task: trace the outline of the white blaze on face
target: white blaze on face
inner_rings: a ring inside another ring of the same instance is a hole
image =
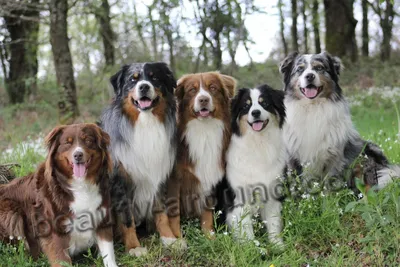
[[[86,166],[84,162],[83,163],[78,163],[76,162],[74,157],[75,153],[84,153],[84,152],[83,148],[78,146],[79,147],[76,147],[72,153],[72,158],[73,158],[72,162],[73,168],[73,175],[78,178],[82,178],[85,177],[86,173]],[[84,157],[81,159],[84,161]]]
[[[312,55],[308,54],[303,56],[304,57],[305,65],[305,69],[299,78],[300,82],[300,86],[303,88],[307,87],[308,85],[312,83],[314,85],[317,87],[321,86],[320,78],[319,77],[318,73],[314,70],[312,69],[311,58],[312,60]],[[313,74],[315,77],[315,79],[310,83],[306,78],[308,74]]]
[[[201,117],[207,117],[211,111],[212,112],[214,110],[213,101],[212,97],[209,92],[205,90],[201,81],[200,82],[200,89],[195,98],[194,109],[195,112],[199,112]],[[208,104],[206,106],[202,106],[200,102],[200,99],[203,97],[207,97],[209,100]],[[201,110],[205,108],[206,110]]]
[[[135,87],[135,95],[136,95],[139,106],[144,109],[150,107],[152,103],[152,101],[156,96],[155,88],[154,87],[150,82],[142,80],[137,83]],[[140,90],[141,85],[142,86],[148,86],[149,88],[147,92],[146,93],[142,93]],[[141,99],[141,98],[143,97],[147,97],[143,99]]]
[[[264,122],[269,118],[268,113],[261,105],[259,102],[261,93],[258,89],[251,89],[250,92],[250,96],[252,103],[252,105],[248,113],[248,122],[253,125],[252,126],[253,130],[258,131],[260,131],[264,125]],[[253,110],[254,111],[256,110],[260,111],[260,116],[256,119],[252,114]]]

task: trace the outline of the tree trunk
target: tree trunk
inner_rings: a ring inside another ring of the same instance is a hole
[[[360,1],[362,2],[362,54],[364,57],[368,57],[369,55],[369,29],[368,10],[368,3],[364,0]]]
[[[28,94],[30,98],[35,96],[37,92],[37,82],[38,62],[37,58],[39,25],[39,9],[34,6],[39,3],[39,0],[32,0],[27,4],[32,6],[10,11],[10,16],[4,16],[5,23],[11,39],[11,43],[8,45],[10,58],[8,62],[9,66],[8,74],[5,78],[5,83],[9,98],[11,103],[22,103]],[[29,16],[29,20],[23,18]],[[4,73],[8,73],[5,69]]]
[[[59,88],[60,100],[58,104],[59,106],[59,119],[61,124],[71,124],[79,114],[77,100],[76,87],[73,72],[73,64],[69,47],[69,42],[67,26],[68,6],[68,0],[50,0],[49,4],[50,10],[50,39],[52,50],[57,81]]]
[[[159,60],[158,47],[158,42],[157,40],[158,32],[156,29],[157,26],[156,23],[153,18],[152,12],[154,7],[152,6],[150,7],[148,7],[148,14],[151,25],[152,33],[152,43],[154,56],[154,60]]]
[[[292,16],[291,38],[292,38],[292,50],[295,51],[299,51],[298,42],[298,38],[297,23],[297,19],[298,15],[297,10],[297,1],[295,0],[291,0]]]
[[[284,17],[282,7],[283,5],[282,0],[278,0],[278,4],[280,20],[280,35],[281,41],[284,49],[284,53],[286,57],[288,54],[288,46],[286,40],[284,30],[285,32]]]
[[[353,6],[354,0],[324,0],[325,10],[325,14],[326,32],[325,36],[326,50],[330,53],[340,57],[349,57],[353,62],[357,61],[358,56],[357,51],[357,47],[355,35],[355,30],[357,22],[353,14]]]
[[[304,46],[304,53],[308,53],[309,52],[308,43],[308,37],[307,20],[306,12],[307,4],[307,0],[303,0],[302,3],[302,12],[303,24]]]
[[[101,0],[101,6],[96,13],[96,17],[100,25],[99,30],[101,38],[102,37],[105,61],[106,66],[109,67],[113,66],[115,63],[115,53],[114,42],[115,36],[111,26],[110,9],[109,5],[108,0]]]
[[[382,30],[383,38],[381,45],[381,59],[382,61],[386,61],[390,59],[391,51],[391,42],[392,36],[393,20],[395,15],[394,13],[393,2],[390,0],[386,0],[386,8],[384,12],[384,16],[381,20],[381,26]]]
[[[215,40],[216,44],[213,48],[214,66],[215,70],[221,70],[222,66],[222,51],[220,37],[220,32],[216,32]]]
[[[319,0],[315,0],[313,1],[312,14],[312,20],[314,35],[314,39],[315,53],[321,53],[321,47],[320,34],[319,27],[320,23],[319,16]]]

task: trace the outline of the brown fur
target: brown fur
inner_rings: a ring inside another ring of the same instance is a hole
[[[196,163],[191,160],[189,154],[189,147],[185,140],[185,133],[188,122],[198,118],[194,111],[194,100],[202,84],[204,90],[208,91],[212,97],[215,110],[211,113],[213,118],[220,119],[225,125],[220,163],[223,170],[225,170],[225,153],[228,147],[231,135],[230,124],[230,104],[229,100],[235,92],[236,82],[232,77],[221,74],[217,72],[202,73],[185,75],[179,81],[175,92],[178,102],[178,147],[176,167],[170,180],[167,187],[168,198],[169,202],[168,204],[169,220],[172,231],[176,237],[180,237],[180,215],[179,211],[186,217],[190,217],[195,216],[200,218],[203,231],[208,234],[213,229],[212,210],[212,205],[202,205],[200,201],[200,195],[201,183],[194,173]],[[213,196],[204,196],[208,198]]]
[[[46,255],[52,266],[59,266],[60,260],[71,264],[71,258],[68,254],[69,240],[69,234],[65,232],[65,227],[61,225],[67,220],[72,220],[74,215],[70,210],[69,204],[74,200],[69,185],[73,178],[72,168],[70,164],[73,151],[77,145],[81,146],[84,150],[85,157],[91,158],[87,170],[87,180],[100,186],[100,193],[103,197],[101,206],[107,209],[106,217],[96,230],[101,238],[112,241],[112,231],[109,210],[110,201],[108,185],[108,176],[111,169],[111,163],[107,148],[110,140],[108,135],[94,124],[78,124],[74,125],[57,127],[47,136],[45,140],[49,150],[45,163],[42,163],[34,173],[13,181],[8,184],[0,186],[0,242],[10,241],[9,236],[15,237],[12,241],[19,237],[23,238],[28,249],[35,258],[42,252]],[[71,145],[66,145],[66,141],[70,141]]]

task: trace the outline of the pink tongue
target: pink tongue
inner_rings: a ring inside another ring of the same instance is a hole
[[[256,122],[252,124],[252,127],[254,131],[259,131],[261,130],[263,126],[263,122]]]
[[[201,117],[207,117],[209,114],[210,113],[209,110],[200,110],[200,112],[199,112]]]
[[[304,88],[304,93],[307,98],[313,98],[317,95],[318,91],[316,88]]]
[[[152,102],[151,100],[139,100],[138,102],[141,108],[147,108],[151,106]]]
[[[73,164],[73,173],[75,177],[83,177],[85,176],[86,168],[84,164]]]

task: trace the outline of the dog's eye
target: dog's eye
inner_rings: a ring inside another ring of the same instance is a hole
[[[190,89],[189,92],[194,93],[196,91],[196,87],[195,89],[194,87]]]
[[[67,145],[71,145],[73,142],[73,138],[70,137],[66,139],[65,144]]]
[[[93,140],[90,138],[86,138],[85,140],[85,144],[89,146],[93,144]]]
[[[154,81],[158,81],[159,79],[157,77],[153,76],[152,79]]]
[[[318,66],[314,69],[317,71],[322,71],[324,68],[322,66]]]
[[[245,103],[244,109],[246,109],[250,107],[251,105],[251,100],[248,99]]]
[[[304,67],[303,66],[299,66],[297,69],[298,72],[300,72],[304,71]]]
[[[130,81],[134,82],[135,81],[139,78],[139,74],[137,73],[135,73],[131,76]]]
[[[212,91],[215,91],[216,90],[216,86],[212,85],[208,88]]]
[[[259,99],[259,103],[263,103],[264,101],[264,100],[261,96]]]

